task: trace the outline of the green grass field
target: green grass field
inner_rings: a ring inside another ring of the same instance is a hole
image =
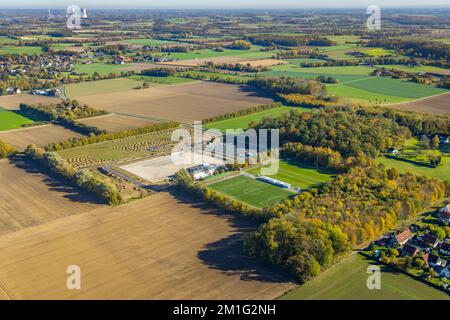
[[[310,109],[298,107],[294,107],[296,108],[283,106],[278,108],[268,110],[247,115],[235,118],[214,122],[203,125],[207,129],[212,129],[212,128],[220,130],[224,132],[228,129],[245,129],[249,128],[250,123],[254,121],[259,121],[266,117],[278,117],[283,114],[287,113],[291,110],[298,110],[304,112],[308,112],[312,110]]]
[[[429,85],[425,85],[408,81],[389,78],[372,77],[346,84],[351,87],[371,92],[387,95],[396,96],[413,100],[448,92],[448,90],[439,88]]]
[[[369,74],[375,69],[367,66],[320,67],[306,68],[297,66],[303,60],[291,60],[291,64],[275,66],[268,71],[261,74],[272,77],[293,77],[309,79],[313,79],[322,76],[332,77],[336,78],[339,82],[338,84],[327,84],[327,89],[330,94],[347,98],[352,100],[383,104],[390,104],[414,100],[448,92],[448,90],[435,87],[431,85],[426,85],[402,80],[383,77],[374,77]],[[411,72],[430,71],[442,71],[442,68],[424,66],[424,67],[411,68]]]
[[[33,121],[15,112],[11,111],[7,111],[0,108],[0,131],[7,130],[9,130],[19,128],[23,125],[33,123]]]
[[[333,174],[306,164],[300,163],[297,161],[280,160],[279,165],[279,172],[275,175],[270,177],[290,184],[303,190],[313,188],[318,186],[322,183],[325,183],[333,178]],[[254,168],[247,171],[250,173],[256,175],[260,174],[260,168]]]
[[[123,41],[126,42],[126,43],[134,45],[153,46],[163,45],[174,44],[180,44],[179,42],[173,41],[164,40],[152,39],[129,39]]]
[[[269,58],[273,56],[275,52],[265,52],[259,51],[259,47],[254,46],[249,50],[235,50],[225,49],[222,51],[217,51],[210,49],[206,49],[188,52],[186,53],[170,53],[168,57],[174,58],[180,60],[186,60],[199,59],[219,57],[232,56],[237,56],[242,57],[249,60],[254,59],[260,59]]]
[[[195,82],[196,80],[180,77],[174,76],[162,77],[144,76],[136,75],[129,78],[131,79],[142,82],[147,82],[154,85],[160,84],[165,85],[175,85],[179,84]]]
[[[389,50],[382,48],[371,48],[367,50],[364,50],[364,53],[368,55],[373,57],[377,57],[391,55],[396,55],[396,52],[393,50]]]
[[[34,46],[12,46],[8,47],[4,47],[0,48],[0,55],[15,54],[22,54],[31,55],[36,54],[38,55],[43,53],[42,47]]]
[[[382,163],[388,168],[393,167],[397,169],[400,173],[411,172],[417,175],[426,175],[438,179],[450,182],[450,156],[447,155],[442,158],[442,164],[436,168],[434,168],[400,160],[390,158],[382,157],[377,159],[378,163]]]
[[[74,66],[75,71],[78,73],[89,74],[91,75],[96,72],[100,74],[101,75],[107,75],[111,73],[120,73],[122,68],[123,69],[127,67],[127,65],[108,64],[104,63],[93,63],[91,64],[78,64]]]
[[[425,72],[441,72],[446,70],[448,70],[443,68],[432,66],[417,66],[411,67],[404,65],[377,65],[377,67],[382,67],[388,69],[394,69],[412,73]]]
[[[271,205],[286,199],[293,195],[290,191],[244,176],[238,176],[207,186],[211,189],[228,197],[242,202],[257,208],[263,208]]]
[[[376,263],[358,254],[354,254],[311,281],[291,291],[279,299],[285,300],[388,300],[449,300],[449,296],[445,293],[424,284],[410,277],[385,267],[382,267],[381,280],[381,290],[368,290],[366,284],[368,276],[367,270],[368,266]]]

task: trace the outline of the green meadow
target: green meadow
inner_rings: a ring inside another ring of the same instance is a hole
[[[448,90],[435,87],[431,85],[426,85],[413,82],[385,77],[379,77],[369,76],[374,69],[367,66],[322,67],[306,68],[291,64],[288,65],[275,66],[270,69],[272,70],[262,73],[266,76],[277,77],[295,77],[309,79],[313,79],[319,76],[335,77],[340,82],[337,84],[327,84],[327,89],[330,94],[347,98],[353,100],[384,104],[391,104],[419,99],[448,92]],[[435,68],[419,67],[419,70],[440,71],[440,68]]]
[[[344,260],[323,273],[316,278],[280,297],[279,300],[449,300],[448,295],[408,276],[387,267],[381,266],[381,290],[368,290],[367,285],[368,274],[367,271],[368,267],[377,263],[359,254],[354,254]]]
[[[9,55],[18,54],[22,54],[29,55],[38,54],[36,55],[42,54],[43,51],[41,47],[37,46],[6,46],[8,47],[4,47],[0,48],[0,55],[4,55],[11,54]]]
[[[256,122],[261,120],[267,117],[278,117],[289,112],[293,109],[305,112],[309,112],[311,109],[295,107],[296,108],[284,106],[277,108],[268,110],[247,115],[230,119],[209,123],[204,126],[207,129],[212,129],[212,128],[220,130],[224,132],[228,129],[242,129],[244,130],[248,128],[252,122]]]
[[[25,117],[15,112],[11,111],[4,110],[0,108],[0,131],[9,130],[19,128],[24,125],[27,124],[33,123],[34,122],[30,119]]]

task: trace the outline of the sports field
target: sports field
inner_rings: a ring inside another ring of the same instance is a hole
[[[7,111],[3,109],[0,106],[0,131],[14,129],[21,127],[23,125],[32,123],[33,121],[15,112],[11,111]]]
[[[333,267],[316,278],[280,297],[283,300],[449,300],[449,296],[446,294],[405,275],[394,271],[390,268],[382,267],[381,280],[381,290],[369,290],[366,285],[368,277],[367,267],[376,263],[358,254],[354,254]]]
[[[293,195],[293,193],[287,190],[241,175],[233,178],[218,182],[207,187],[226,196],[258,208],[263,208],[271,205],[286,199]]]
[[[303,190],[313,188],[332,179],[333,174],[306,164],[303,164],[296,161],[280,160],[279,165],[279,172],[275,175],[270,177],[290,184]],[[256,168],[249,170],[249,173],[257,175],[260,174],[260,168]]]

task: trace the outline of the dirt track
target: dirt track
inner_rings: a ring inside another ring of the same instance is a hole
[[[14,299],[273,299],[292,288],[293,284],[244,255],[242,251],[242,237],[253,225],[233,217],[217,214],[213,211],[180,199],[167,193],[162,193],[119,207],[101,209],[60,219],[46,224],[0,237],[0,282],[3,290]],[[81,266],[81,290],[66,290],[66,270],[69,265]]]

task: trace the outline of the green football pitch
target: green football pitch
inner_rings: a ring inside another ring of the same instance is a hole
[[[258,208],[263,208],[271,205],[286,199],[293,195],[293,193],[289,191],[255,179],[244,176],[238,176],[207,186],[211,189],[228,197]]]

